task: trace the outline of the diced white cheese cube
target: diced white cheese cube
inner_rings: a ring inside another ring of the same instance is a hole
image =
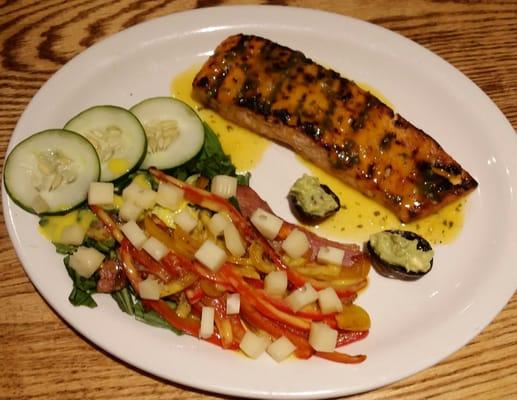
[[[174,220],[175,224],[176,224],[184,231],[188,233],[192,231],[197,225],[198,221],[196,217],[192,215],[190,211],[189,212],[188,207],[186,207],[177,214],[175,215]]]
[[[322,313],[327,314],[329,313],[340,312],[343,310],[343,305],[336,292],[332,287],[328,287],[324,289],[319,291],[318,292],[318,302]]]
[[[113,183],[107,182],[92,182],[89,187],[88,196],[88,205],[112,205],[114,201],[114,187]]]
[[[215,311],[213,307],[203,306],[202,309],[200,328],[199,335],[200,338],[207,338],[211,337],[214,331],[214,325]]]
[[[139,294],[142,299],[155,300],[159,300],[160,296],[160,292],[163,286],[155,279],[150,276],[139,283]]]
[[[274,215],[262,209],[258,208],[251,216],[250,220],[257,230],[266,238],[270,240],[274,239],[277,235],[280,230],[283,223],[281,219]]]
[[[317,262],[324,264],[328,264],[341,265],[344,255],[344,250],[333,247],[321,247],[318,252],[317,257]]]
[[[211,240],[206,240],[195,253],[194,257],[206,267],[213,271],[217,271],[227,259],[227,255],[225,251],[218,246]]]
[[[285,336],[281,336],[269,345],[266,350],[268,353],[275,361],[280,362],[288,357],[296,350],[296,346]]]
[[[306,283],[305,285],[295,290],[288,295],[285,300],[294,312],[298,311],[307,305],[314,302],[318,299],[318,294],[315,290],[310,283]]]
[[[213,178],[211,184],[211,192],[222,197],[227,199],[236,195],[237,183],[237,178],[225,175],[218,175]]]
[[[264,289],[266,293],[272,296],[282,297],[287,289],[288,283],[287,273],[284,271],[272,271],[265,277],[264,282]]]
[[[307,236],[299,230],[295,229],[291,231],[282,244],[282,249],[292,258],[299,258],[309,250],[310,246]]]
[[[95,271],[99,268],[105,257],[105,255],[97,250],[93,248],[91,248],[80,246],[75,253],[70,256],[69,263],[70,267],[74,269],[80,276],[87,278],[91,277]]]
[[[150,237],[143,243],[142,248],[156,260],[159,261],[169,252],[169,249],[161,242],[157,239],[153,237]]]
[[[239,314],[240,310],[240,294],[238,293],[232,293],[227,295],[226,308],[226,313],[229,315],[235,314]]]
[[[86,231],[81,225],[77,224],[72,224],[65,227],[61,233],[59,243],[65,244],[78,245],[82,244],[86,233]]]
[[[182,202],[184,198],[184,191],[176,186],[162,182],[160,182],[157,193],[156,199],[156,203],[163,207],[173,210],[175,210],[179,207]]]
[[[326,352],[332,352],[335,350],[338,334],[337,330],[332,329],[328,325],[324,323],[312,322],[309,337],[309,342],[312,347],[317,351]]]
[[[244,335],[239,345],[240,349],[249,357],[254,359],[259,357],[265,350],[268,346],[270,341],[266,337],[260,336],[248,330]]]
[[[215,213],[207,223],[207,227],[214,237],[218,237],[222,232],[223,234],[224,229],[231,221],[229,217],[225,214],[221,213]]]
[[[246,250],[243,239],[241,237],[239,232],[233,223],[229,223],[224,229],[224,234],[225,244],[228,250],[233,256],[238,257],[242,257],[246,252]]]
[[[133,245],[135,248],[140,249],[146,241],[147,237],[145,233],[138,225],[134,220],[128,222],[121,226],[121,230],[127,238]]]
[[[143,189],[137,198],[133,200],[136,205],[143,208],[144,209],[148,209],[152,208],[155,204],[156,202],[157,192],[156,192],[151,189]]]
[[[142,207],[136,205],[136,204],[129,200],[125,200],[119,210],[119,215],[124,221],[137,220],[141,213],[142,213],[143,209]]]

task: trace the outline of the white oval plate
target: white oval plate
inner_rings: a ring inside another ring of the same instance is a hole
[[[437,139],[479,182],[479,187],[470,197],[464,230],[452,245],[437,247],[434,271],[418,282],[409,283],[381,278],[372,272],[370,286],[358,300],[370,312],[373,322],[369,338],[346,348],[348,353],[367,353],[368,360],[358,365],[342,365],[315,358],[308,361],[290,361],[277,364],[265,355],[255,361],[186,336],[179,337],[166,330],[149,327],[120,312],[109,296],[97,295],[97,309],[75,308],[66,300],[72,286],[59,257],[37,231],[37,219],[17,207],[3,191],[3,206],[9,232],[18,255],[29,277],[49,304],[80,333],[113,355],[139,368],[166,379],[213,392],[260,398],[309,398],[339,396],[368,390],[390,383],[433,365],[467,343],[501,310],[516,288],[517,270],[513,265],[517,222],[515,191],[517,137],[509,123],[486,95],[467,78],[446,62],[413,42],[380,27],[342,16],[296,8],[256,7],[220,7],[170,15],[128,29],[88,49],[65,65],[46,83],[32,100],[17,125],[8,149],[35,131],[62,126],[72,116],[91,105],[108,104],[130,106],[147,97],[168,95],[171,77],[195,63],[201,63],[225,36],[239,32],[258,34],[293,48],[357,81],[369,83],[390,99],[401,114]],[[285,189],[304,169],[289,151],[272,144],[253,174],[253,184],[279,214],[291,218],[284,199]],[[283,168],[276,168],[280,158]]]

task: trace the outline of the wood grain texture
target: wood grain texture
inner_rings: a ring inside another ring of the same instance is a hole
[[[0,152],[3,163],[8,142],[18,119],[32,97],[47,79],[71,58],[101,39],[138,23],[177,11],[221,4],[276,4],[315,8],[335,12],[373,22],[409,37],[447,60],[473,80],[501,109],[515,129],[517,124],[517,1],[470,1],[466,0],[446,1],[391,1],[359,0],[341,1],[319,0],[294,1],[136,0],[48,0],[39,1],[7,0],[0,3]],[[0,221],[0,399],[172,399],[198,399],[221,398],[160,380],[114,359],[79,335],[54,313],[35,290],[25,274],[10,243],[2,214]],[[517,294],[512,299],[494,321],[466,346],[437,365],[401,381],[375,391],[350,397],[363,400],[388,399],[517,399]]]

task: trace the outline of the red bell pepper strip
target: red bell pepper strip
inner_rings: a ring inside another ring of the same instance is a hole
[[[336,347],[341,347],[348,344],[361,340],[367,337],[369,332],[370,331],[338,331],[338,336],[337,340]]]
[[[129,250],[132,246],[126,238],[121,241],[121,245],[118,251],[119,255],[119,258],[122,262],[123,267],[127,277],[132,286],[137,294],[139,294],[139,285],[142,280],[139,272],[135,266]]]
[[[241,313],[244,319],[252,325],[268,333],[275,339],[285,335],[296,347],[295,355],[299,358],[306,359],[311,357],[314,351],[305,337],[296,334],[289,330],[278,325],[273,321],[262,315],[261,313],[257,312],[253,304],[247,302],[247,299],[241,298]]]
[[[224,264],[219,271],[219,272],[235,289],[241,296],[241,302],[243,297],[255,307],[261,313],[269,318],[291,325],[302,330],[310,330],[310,322],[307,320],[284,312],[279,310],[260,296],[256,294],[256,290],[245,281],[239,274],[235,273],[229,264]]]
[[[354,364],[363,362],[366,358],[366,355],[354,355],[354,356],[343,353],[338,352],[316,352],[315,355],[322,358],[339,363]]]
[[[200,326],[200,322],[194,319],[188,318],[181,318],[169,307],[165,301],[161,300],[148,300],[142,299],[142,304],[158,313],[162,318],[175,328],[194,337],[199,337]],[[204,340],[208,341],[221,347],[221,341],[214,333],[212,336]]]
[[[158,262],[150,256],[145,251],[136,249],[134,246],[130,246],[129,250],[132,257],[136,261],[144,267],[147,271],[156,276],[163,281],[168,282],[175,278],[179,277],[177,271],[165,268],[165,266]]]
[[[100,207],[95,205],[90,205],[90,209],[95,213],[101,222],[106,226],[117,242],[121,243],[125,236],[107,212]]]

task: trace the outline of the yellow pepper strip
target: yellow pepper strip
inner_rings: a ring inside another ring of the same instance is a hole
[[[192,272],[188,272],[180,278],[171,281],[163,285],[160,291],[160,297],[164,297],[172,295],[182,291],[191,285],[198,280],[198,276]]]

